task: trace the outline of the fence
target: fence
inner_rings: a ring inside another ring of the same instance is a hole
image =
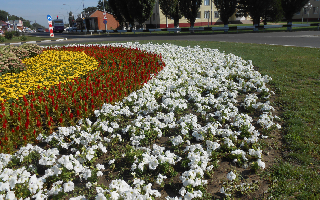
[[[79,30],[76,32],[86,34],[87,32],[94,33],[100,33],[104,32],[109,34],[110,33],[120,33],[133,32],[134,34],[137,32],[150,32],[150,34],[153,32],[158,32],[165,31],[177,33],[182,32],[191,32],[198,31],[196,32],[203,31],[212,31],[213,33],[216,31],[223,31],[227,33],[229,31],[235,31],[238,33],[239,30],[251,30],[255,32],[257,32],[260,30],[266,31],[264,30],[272,28],[274,29],[277,28],[282,28],[287,27],[287,31],[292,31],[292,28],[303,27],[307,27],[316,26],[319,31],[319,29],[320,23],[314,23],[312,24],[302,24],[282,25],[270,25],[256,26],[258,25],[250,26],[242,26],[222,27],[209,27],[189,28],[174,28],[154,29],[147,29],[127,30],[106,30],[108,31],[102,30],[85,30],[81,31]],[[72,30],[71,32],[68,33],[72,33]]]

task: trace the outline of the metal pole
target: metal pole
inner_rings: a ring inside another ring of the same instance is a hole
[[[211,19],[211,26],[212,24],[212,0],[211,3],[211,11],[210,15]]]
[[[209,9],[207,13],[208,23],[208,28],[209,26],[209,20],[210,16],[208,16],[210,13]]]

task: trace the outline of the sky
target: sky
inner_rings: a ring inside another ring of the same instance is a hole
[[[83,9],[83,3],[85,8],[88,7],[93,7],[97,6],[99,0],[8,0],[6,1],[2,1],[0,5],[0,10],[3,10],[7,12],[11,15],[15,15],[31,21],[31,24],[35,23],[35,22],[45,27],[49,26],[48,24],[47,15],[51,15],[52,19],[56,19],[58,14],[59,19],[63,19],[64,23],[68,23],[68,13],[71,11],[76,17]]]

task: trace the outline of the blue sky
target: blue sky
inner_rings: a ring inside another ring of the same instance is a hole
[[[64,23],[68,23],[68,14],[71,9],[73,14],[79,14],[83,9],[83,3],[85,8],[88,7],[97,6],[99,0],[8,0],[6,1],[2,1],[0,5],[1,5],[0,9],[6,11],[11,15],[14,15],[25,18],[24,19],[32,21],[31,24],[35,22],[35,21],[39,24],[48,28],[48,24],[47,15],[50,14],[54,20],[58,14],[59,19],[64,19]]]

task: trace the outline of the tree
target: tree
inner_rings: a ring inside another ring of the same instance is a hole
[[[104,11],[104,8],[107,13],[108,12],[112,12],[112,11],[109,5],[109,1],[108,0],[104,0],[104,2],[101,0],[99,0],[98,4],[96,8],[101,11]],[[103,6],[104,3],[104,7]]]
[[[97,10],[97,7],[86,7],[88,8],[84,8],[83,11],[87,17],[88,16],[89,16]]]
[[[188,19],[188,23],[189,21],[191,27],[194,27],[194,23],[198,14],[200,6],[201,6],[202,2],[202,0],[180,0],[180,4],[179,8],[183,16],[184,16]]]
[[[151,17],[155,0],[108,0],[108,4],[113,15],[119,22],[121,25],[123,22],[127,22],[132,26],[134,26],[134,22],[137,21],[140,25],[144,22]]]
[[[231,16],[235,13],[237,4],[239,2],[236,0],[214,0],[214,3],[216,7],[219,12],[220,16],[221,19],[224,24],[224,25],[228,25],[228,21]]]
[[[179,0],[159,0],[159,4],[162,12],[167,18],[172,18],[174,21],[174,27],[176,27],[176,29],[179,25],[179,19],[183,18],[179,8]]]
[[[283,18],[283,10],[281,4],[281,0],[272,0],[271,2],[265,10],[264,13],[263,17],[264,25],[266,25],[268,21],[273,22],[277,22],[282,20]]]
[[[131,19],[130,15],[129,15],[126,3],[129,0],[108,0],[108,5],[111,13],[116,19],[119,23],[121,27],[125,21],[126,23],[126,21],[130,23],[130,21],[134,21],[135,20]]]
[[[128,9],[131,14],[132,17],[133,15],[134,20],[138,22],[140,26],[144,22],[150,18],[153,12],[153,8],[155,3],[155,0],[129,0],[127,5],[129,9]]]
[[[0,20],[5,21],[7,21],[7,16],[9,16],[9,13],[3,10],[0,10]]]
[[[238,8],[238,12],[237,15],[239,16],[243,16],[247,17],[249,14],[253,21],[253,25],[259,25],[260,23],[260,18],[264,16],[265,11],[268,9],[271,4],[273,0],[239,0]]]
[[[308,0],[281,0],[281,3],[285,19],[287,20],[287,24],[292,24],[292,19],[295,13],[296,13],[302,9],[304,5],[308,3]]]
[[[72,12],[70,10],[69,15],[69,20],[68,18],[69,22],[69,26],[72,27],[73,27],[73,26],[75,22],[75,20]]]

